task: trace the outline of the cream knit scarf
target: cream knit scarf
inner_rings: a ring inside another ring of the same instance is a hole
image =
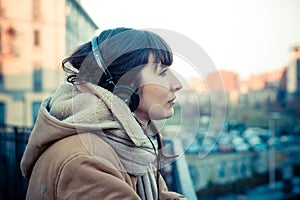
[[[156,179],[152,167],[156,160],[156,153],[153,147],[153,143],[156,147],[157,143],[154,139],[152,143],[134,117],[125,103],[120,99],[104,88],[88,83],[82,83],[75,86],[68,84],[62,85],[58,91],[52,96],[50,113],[57,118],[64,122],[73,124],[79,133],[85,130],[99,134],[101,138],[111,145],[118,155],[127,173],[137,177],[137,192],[142,200],[158,200],[158,195]]]

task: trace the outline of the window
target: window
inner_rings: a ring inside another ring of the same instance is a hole
[[[33,102],[32,105],[32,109],[33,123],[35,123],[37,119],[38,114],[41,103],[42,102]]]
[[[297,59],[296,64],[296,68],[297,78],[300,78],[300,59]]]
[[[2,63],[0,60],[0,90],[4,88],[4,78],[2,68]]]
[[[33,91],[36,92],[41,92],[42,90],[42,69],[34,69],[33,76]]]
[[[4,10],[2,6],[4,6],[2,4],[2,0],[0,0],[0,17],[3,17],[4,11],[3,13]]]
[[[40,32],[38,30],[34,30],[34,46],[40,46]]]
[[[297,91],[299,94],[300,90],[300,59],[298,59],[296,63],[296,71],[297,85]]]
[[[40,0],[32,0],[32,15],[33,19],[38,19],[40,18],[41,10],[41,4]]]
[[[2,53],[2,44],[3,46],[2,41],[2,27],[0,25],[0,53]]]
[[[0,124],[3,125],[5,124],[5,109],[6,111],[5,104],[2,102],[0,102]]]

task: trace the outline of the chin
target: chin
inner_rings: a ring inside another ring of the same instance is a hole
[[[151,119],[154,120],[160,120],[167,119],[173,116],[174,112],[174,110],[173,108],[166,110],[159,110],[161,111],[154,114],[152,112],[151,116]]]
[[[173,116],[174,114],[174,109],[172,108],[168,113],[166,117],[167,118],[169,118]]]

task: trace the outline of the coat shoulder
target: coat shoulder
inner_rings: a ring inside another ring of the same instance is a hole
[[[131,178],[125,171],[117,155],[111,146],[104,141],[98,136],[92,133],[84,133],[80,134],[77,134],[67,137],[52,144],[40,157],[37,161],[31,175],[28,187],[27,197],[32,197],[34,196],[39,199],[44,199],[44,197],[53,197],[54,199],[59,189],[65,187],[65,182],[68,186],[70,180],[75,184],[74,188],[80,188],[80,181],[85,180],[96,181],[96,177],[101,178],[97,175],[112,177],[116,180],[126,183],[126,185],[133,187],[134,184]]]

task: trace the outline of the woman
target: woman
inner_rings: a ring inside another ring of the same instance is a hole
[[[182,195],[168,191],[164,181],[157,171],[160,167],[161,161],[165,158],[161,150],[161,141],[159,133],[151,121],[172,117],[175,100],[175,93],[183,87],[168,68],[172,63],[172,52],[164,40],[156,34],[147,31],[123,28],[104,31],[97,37],[79,47],[72,55],[64,60],[62,65],[64,70],[70,74],[67,79],[68,83],[61,85],[55,92],[42,103],[37,121],[31,134],[21,162],[22,175],[30,179],[27,194],[27,199],[145,199],[177,199],[184,198]]]

